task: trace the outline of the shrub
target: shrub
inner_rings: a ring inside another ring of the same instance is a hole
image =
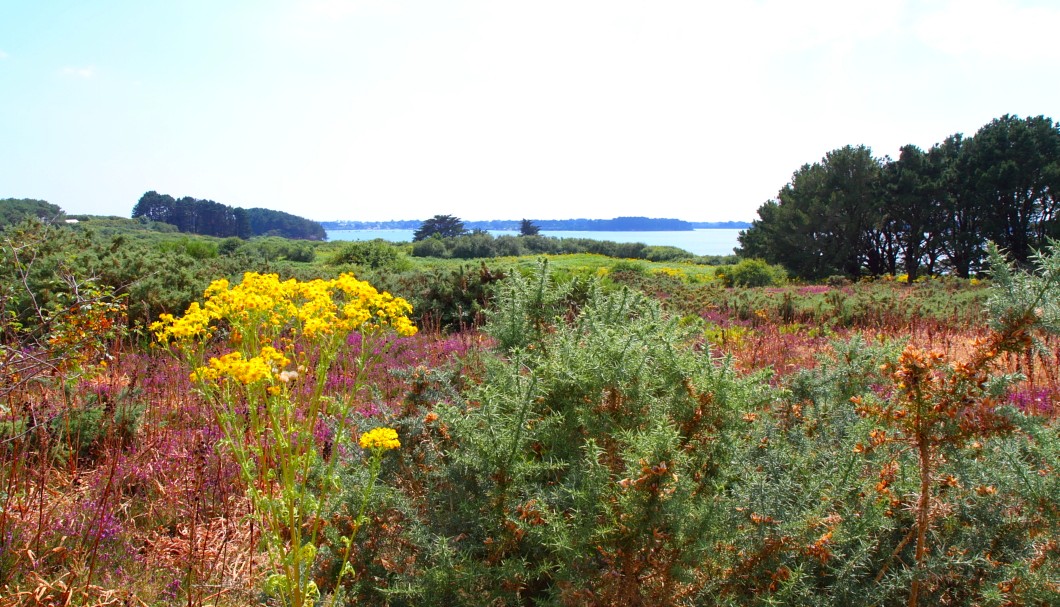
[[[340,265],[353,264],[371,270],[388,269],[398,271],[407,268],[407,263],[403,264],[404,256],[398,248],[381,239],[377,239],[370,241],[353,241],[344,243],[329,261],[329,265]]]
[[[627,289],[608,294],[593,288],[575,314],[563,313],[566,296],[544,275],[528,279],[515,275],[505,282],[486,330],[498,340],[501,351],[486,360],[482,382],[467,389],[465,402],[437,406],[438,423],[446,428],[445,459],[432,476],[426,525],[437,539],[429,544],[433,565],[416,580],[422,600],[434,604],[673,604],[685,601],[704,588],[714,573],[704,566],[717,541],[719,470],[728,457],[728,437],[738,402],[750,402],[751,393],[726,364],[693,347],[691,336],[662,315],[656,303]]]
[[[695,257],[688,252],[675,246],[648,246],[645,250],[645,258],[650,261],[661,262],[683,260],[689,260]]]
[[[433,237],[413,243],[412,248],[412,255],[416,257],[425,257],[446,258],[450,256],[449,249],[446,245],[446,241],[437,237]]]
[[[782,283],[786,275],[784,270],[779,266],[772,266],[760,259],[745,259],[731,267],[725,268],[722,277],[723,283],[728,287],[760,287],[775,286]]]

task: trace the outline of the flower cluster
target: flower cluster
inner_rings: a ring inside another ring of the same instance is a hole
[[[385,427],[379,427],[362,434],[359,441],[361,448],[367,450],[375,450],[384,451],[399,448],[400,444],[397,433],[394,429]]]
[[[270,346],[265,346],[261,351],[260,355],[245,359],[241,352],[232,352],[217,358],[211,358],[206,366],[200,367],[191,375],[192,381],[206,381],[219,384],[223,379],[233,379],[245,385],[250,385],[265,379],[272,379],[276,373],[290,362],[282,352]]]
[[[407,301],[385,292],[379,292],[367,282],[358,280],[351,274],[346,273],[333,280],[280,281],[278,275],[247,272],[240,284],[233,286],[225,279],[214,281],[204,292],[205,304],[193,303],[181,318],[164,313],[150,328],[161,342],[188,340],[210,336],[215,322],[226,321],[234,327],[269,327],[279,329],[287,327],[292,323],[308,338],[363,329],[379,329],[389,325],[400,335],[409,336],[417,331],[408,316],[412,308]]]
[[[157,322],[151,324],[149,329],[154,332],[158,340],[162,342],[186,340],[202,337],[208,338],[211,334],[209,328],[211,318],[208,312],[200,306],[199,302],[192,302],[183,316],[179,318],[167,313],[160,314]]]

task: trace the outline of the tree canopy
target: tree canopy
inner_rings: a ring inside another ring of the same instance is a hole
[[[288,213],[260,208],[245,209],[232,207],[209,200],[201,200],[188,197],[175,199],[171,196],[149,191],[143,195],[132,210],[132,218],[142,217],[176,226],[179,231],[212,236],[248,238],[252,236],[272,235],[295,239],[322,240],[327,236],[321,224]]]
[[[1060,190],[1060,126],[1044,116],[1023,119],[1008,115],[990,122],[969,139],[957,133],[925,152],[914,145],[903,146],[897,159],[874,157],[866,146],[847,146],[828,153],[821,161],[801,167],[776,196],[758,209],[759,218],[740,237],[740,255],[782,265],[791,273],[811,280],[839,274],[850,276],[894,274],[900,269],[914,279],[923,273],[951,272],[965,278],[978,271],[985,262],[987,241],[996,242],[1016,263],[1025,264],[1049,239],[1060,234],[1057,194]]]
[[[519,231],[521,236],[538,236],[541,229],[530,220],[526,219],[521,219]]]
[[[415,242],[421,241],[436,236],[443,238],[459,236],[465,234],[466,230],[462,221],[457,217],[450,215],[436,215],[431,218],[424,221],[419,228],[414,231],[413,240]]]
[[[62,219],[65,214],[60,207],[42,200],[9,198],[0,200],[0,227],[16,224],[27,218],[34,217],[43,221]]]

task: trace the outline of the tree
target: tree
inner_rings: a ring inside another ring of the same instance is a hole
[[[418,242],[434,236],[438,236],[443,238],[459,236],[466,233],[463,222],[457,217],[450,215],[435,215],[435,216],[423,222],[420,227],[413,233],[413,242]]]
[[[985,256],[987,215],[978,197],[974,196],[967,166],[967,154],[965,149],[969,141],[956,133],[932,148],[928,154],[932,173],[936,176],[937,194],[941,197],[943,226],[943,235],[940,245],[945,253],[945,262],[956,275],[962,278],[968,278],[973,270],[977,270]]]
[[[964,149],[964,166],[977,203],[981,206],[988,220],[984,235],[1006,251],[1015,262],[1021,265],[1027,264],[1033,251],[1045,245],[1047,237],[1056,235],[1060,182],[1060,127],[1044,116],[1022,119],[1006,114],[980,129]]]
[[[324,228],[317,222],[283,212],[259,208],[246,209],[233,207],[210,200],[201,200],[190,197],[184,197],[178,200],[168,195],[161,195],[151,190],[143,195],[132,211],[132,218],[144,218],[174,225],[179,231],[221,237],[235,236],[246,239],[252,236],[273,235],[292,239],[323,240],[327,237]]]
[[[27,218],[34,217],[44,222],[59,221],[66,215],[60,207],[42,200],[9,198],[0,200],[0,227],[16,224]]]
[[[878,234],[881,214],[878,203],[881,172],[881,164],[866,146],[847,146],[828,153],[820,162],[804,166],[792,176],[792,181],[779,192],[776,200],[769,201],[759,209],[760,219],[753,222],[752,227],[741,233],[739,254],[743,257],[761,258],[772,264],[780,264],[793,274],[801,277],[813,279],[841,273],[857,277],[865,269],[875,273],[883,272],[892,263],[883,236]]]
[[[143,217],[149,220],[176,225],[174,210],[175,211],[176,202],[170,195],[161,195],[154,191],[149,191],[142,196],[134,207],[131,214],[132,219]]]
[[[539,235],[540,228],[536,225],[530,220],[526,219],[522,219],[520,223],[520,236],[534,236]]]
[[[919,276],[921,267],[926,263],[929,274],[934,271],[935,260],[939,257],[943,225],[944,201],[940,184],[942,167],[937,161],[939,157],[935,150],[928,154],[913,144],[902,147],[899,159],[886,163],[883,170],[883,191],[884,221],[894,235],[897,248],[908,280],[913,281]]]

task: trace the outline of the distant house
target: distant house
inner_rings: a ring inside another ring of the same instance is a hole
[[[75,224],[79,223],[79,220],[77,219],[66,219],[65,222],[67,224]]]

